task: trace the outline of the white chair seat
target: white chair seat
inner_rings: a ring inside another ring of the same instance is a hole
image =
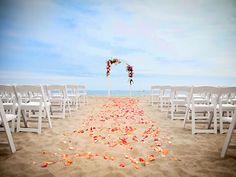
[[[13,106],[15,104],[11,103],[3,103],[3,106]]]
[[[183,94],[180,94],[176,95],[176,98],[179,99],[186,99],[187,97],[188,96]]]
[[[28,109],[31,108],[29,109],[34,108],[39,108],[40,104],[40,102],[31,102],[27,103],[21,103],[21,109]],[[51,103],[50,102],[46,102],[46,106],[50,106]],[[42,105],[44,107],[45,107],[43,102]]]
[[[222,109],[225,110],[230,110],[228,111],[233,110],[236,108],[236,105],[228,104],[222,104]]]
[[[214,105],[199,104],[195,104],[194,108],[195,106],[195,111],[200,111],[198,110],[205,111],[210,111],[214,110]],[[192,104],[190,104],[189,107],[192,111]]]
[[[13,110],[17,109],[18,105],[17,103],[3,103],[3,105],[4,109],[9,110]]]
[[[170,96],[168,95],[163,95],[162,98],[166,99],[170,99]]]
[[[6,116],[6,120],[9,121],[16,119],[17,116],[13,114],[5,114]]]
[[[197,103],[207,103],[208,102],[207,99],[201,98],[194,98],[194,102]]]
[[[225,122],[231,123],[232,119],[232,117],[224,117],[221,119]]]
[[[186,100],[184,99],[173,99],[172,102],[172,104],[179,104],[177,105],[181,104],[185,104],[184,105],[186,104]]]

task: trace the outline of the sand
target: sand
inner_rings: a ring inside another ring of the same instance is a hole
[[[116,122],[110,120],[102,121],[100,115],[112,115],[115,109],[111,108],[101,107],[105,104],[111,104],[111,100],[105,97],[88,97],[89,104],[81,106],[79,110],[72,113],[72,117],[64,119],[52,119],[53,128],[49,129],[45,123],[41,135],[34,133],[22,132],[13,134],[14,141],[16,146],[17,152],[12,155],[8,147],[0,146],[0,176],[20,176],[18,177],[37,176],[43,177],[50,176],[92,176],[104,176],[108,177],[115,176],[119,177],[126,176],[178,176],[183,177],[192,176],[211,177],[215,176],[224,177],[236,176],[236,150],[232,149],[228,151],[226,158],[220,159],[220,153],[226,134],[202,134],[192,135],[190,129],[182,129],[182,121],[178,120],[173,121],[166,117],[166,113],[160,113],[156,108],[151,106],[142,98],[138,98],[138,107],[134,105],[129,108],[128,106],[123,110],[133,108],[136,113],[129,113],[135,115],[133,120],[121,119]],[[152,125],[154,131],[145,139],[142,133]],[[124,136],[122,130],[126,125],[128,128]],[[119,137],[128,137],[127,143],[125,140],[119,140]],[[5,138],[2,131],[0,141]],[[153,141],[154,135],[159,139],[155,142]],[[91,127],[96,127],[93,130],[85,130]],[[236,136],[233,136],[233,142],[236,142]],[[155,159],[150,158],[150,155],[154,155]],[[139,123],[142,117],[144,123]],[[153,146],[156,142],[158,149]],[[131,140],[135,135],[137,139]],[[141,110],[144,110],[144,116],[143,114]],[[106,143],[110,140],[110,144]]]

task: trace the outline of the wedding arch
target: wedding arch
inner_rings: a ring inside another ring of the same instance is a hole
[[[126,65],[126,69],[128,73],[128,77],[130,88],[130,97],[131,95],[131,85],[134,83],[133,78],[133,66],[130,65],[123,60],[115,58],[113,58],[109,59],[106,63],[106,73],[108,85],[108,96],[110,96],[110,79],[111,65],[114,64],[116,65],[121,63],[125,63]]]

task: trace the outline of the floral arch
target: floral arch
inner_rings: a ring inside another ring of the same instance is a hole
[[[111,70],[111,65],[114,64],[116,65],[121,63],[125,61],[116,58],[112,58],[110,59],[106,62],[106,75],[108,79],[108,94],[110,97],[110,87],[109,78]],[[126,66],[126,69],[128,73],[128,77],[130,86],[134,83],[133,78],[133,66],[132,66],[125,62]]]

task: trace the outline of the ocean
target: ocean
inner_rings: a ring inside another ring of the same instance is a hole
[[[88,90],[87,93],[89,96],[106,96],[108,95],[108,91],[106,90]],[[128,90],[112,90],[110,91],[111,95],[112,96],[130,96],[130,91]],[[147,90],[137,91],[139,90],[134,90],[131,92],[131,96],[143,96],[151,94],[149,93],[151,92]]]

